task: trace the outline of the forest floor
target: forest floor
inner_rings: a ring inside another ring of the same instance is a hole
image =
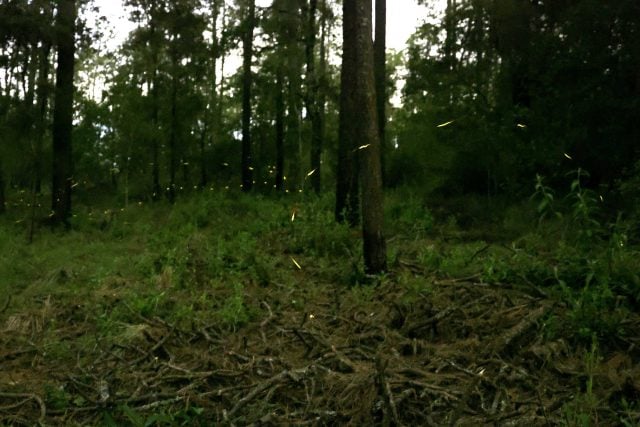
[[[26,243],[29,225],[16,207],[0,225],[0,425],[332,425],[520,426],[525,425],[640,425],[640,311],[635,299],[619,289],[638,278],[637,251],[628,247],[609,259],[609,282],[602,281],[598,254],[588,259],[576,249],[539,232],[523,234],[460,226],[461,216],[435,220],[422,203],[411,198],[390,196],[387,209],[390,273],[373,279],[362,274],[359,232],[333,222],[330,199],[284,200],[239,195],[192,196],[175,206],[135,203],[120,211],[78,206],[72,231],[65,233],[38,228],[31,244]]]

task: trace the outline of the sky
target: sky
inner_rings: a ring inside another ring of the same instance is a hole
[[[405,46],[407,38],[413,33],[415,29],[427,15],[427,7],[418,5],[416,0],[387,0],[387,47],[396,50],[402,50]],[[109,42],[109,47],[116,47],[125,39],[129,31],[133,28],[133,24],[127,21],[127,12],[122,3],[122,0],[95,0],[95,5],[100,8],[101,13],[105,15],[116,30],[114,36]],[[431,4],[433,4],[440,9],[446,4],[446,0],[432,0]],[[269,0],[257,0],[256,3],[262,6],[267,6],[272,2]]]
[[[428,6],[418,5],[416,0],[387,0],[387,48],[402,51],[406,46],[406,41],[414,32],[416,28],[428,17]],[[110,50],[116,50],[126,38],[129,32],[134,28],[134,24],[128,21],[128,12],[123,4],[123,0],[94,0],[94,5],[99,7],[101,15],[106,16],[114,31],[113,35],[106,40],[106,47]],[[226,76],[233,74],[241,64],[241,57],[237,51],[227,58],[225,72]],[[401,105],[400,90],[404,84],[403,73],[400,69],[399,78],[396,84],[396,91],[391,100],[392,104]],[[446,4],[446,0],[429,0],[429,5],[439,12],[444,11]],[[269,6],[273,0],[256,0],[256,4],[263,7]],[[97,94],[102,92],[102,83],[94,86],[91,91]],[[88,23],[91,27],[91,17]]]

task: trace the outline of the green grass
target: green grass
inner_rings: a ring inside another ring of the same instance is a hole
[[[102,206],[76,206],[70,232],[52,231],[45,227],[37,227],[33,243],[27,241],[29,223],[18,219],[28,214],[13,210],[0,221],[0,308],[10,294],[11,298],[3,319],[19,316],[23,321],[22,342],[30,342],[29,333],[38,332],[47,357],[68,364],[90,358],[97,341],[132,347],[151,332],[144,319],[161,319],[186,330],[212,324],[232,334],[258,321],[271,291],[287,293],[287,306],[273,308],[305,313],[311,301],[333,306],[332,298],[347,307],[365,307],[377,301],[377,289],[363,273],[360,232],[333,221],[332,196],[312,197],[301,195],[278,199],[252,195],[208,193],[191,195],[173,206],[162,202],[157,204],[133,203],[126,208]],[[533,215],[519,215],[526,204],[509,209],[501,221],[511,230],[489,241],[477,238],[477,230],[458,227],[453,214],[437,221],[423,199],[408,197],[405,190],[388,195],[386,208],[389,263],[393,270],[377,282],[393,286],[404,306],[429,299],[438,291],[433,279],[455,282],[460,279],[499,287],[507,285],[539,297],[546,295],[565,309],[545,318],[540,326],[544,340],[567,339],[577,349],[585,349],[585,373],[593,372],[594,358],[634,331],[625,330],[624,321],[640,302],[640,272],[637,267],[640,251],[628,243],[628,225],[619,219],[611,224],[589,222],[591,205],[577,206],[578,216],[553,217],[526,223]],[[589,425],[596,415],[592,374],[584,392],[563,408],[567,425]],[[71,404],[65,393],[50,385],[45,392],[47,403],[60,410]],[[143,425],[149,421],[127,408],[118,408],[113,419]],[[163,414],[163,421],[198,419],[197,407],[178,414]],[[346,292],[329,297],[322,290],[323,283],[343,286]],[[593,226],[591,233],[572,233],[572,229]],[[624,406],[634,415],[635,401]],[[486,225],[489,231],[496,227],[495,221]],[[511,239],[515,229],[523,232]]]

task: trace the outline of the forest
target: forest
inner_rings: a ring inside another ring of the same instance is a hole
[[[271,0],[122,0],[121,12],[132,29],[124,34],[104,11],[110,0],[0,0],[0,426],[65,425],[144,426],[336,426],[640,426],[640,3],[636,0]],[[386,17],[411,3],[421,11],[420,22],[402,50],[387,46],[393,31]]]

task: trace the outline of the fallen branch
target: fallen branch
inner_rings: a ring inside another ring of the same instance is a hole
[[[23,404],[30,400],[35,400],[38,404],[40,408],[40,416],[39,421],[41,422],[45,420],[46,414],[46,407],[44,402],[38,395],[34,394],[12,393],[0,392],[0,398],[24,399],[20,404]]]
[[[268,310],[269,316],[260,323],[260,333],[264,344],[267,344],[267,339],[266,334],[264,330],[267,325],[274,319],[274,317],[273,313],[269,304],[262,300],[261,305],[263,305]]]
[[[139,411],[145,411],[163,406],[169,405],[183,400],[186,398],[183,396],[180,396],[170,399],[153,402],[136,408],[135,409]]]
[[[551,310],[552,305],[544,305],[530,313],[517,324],[505,332],[500,336],[496,340],[493,345],[488,347],[487,353],[501,354],[506,349],[519,337],[532,327]]]
[[[261,393],[269,389],[276,384],[288,378],[290,378],[297,382],[300,376],[306,375],[307,374],[309,367],[299,369],[290,371],[289,370],[285,370],[274,376],[259,384],[249,393],[238,401],[235,405],[226,415],[225,419],[230,420],[245,406],[254,399]]]
[[[398,414],[392,391],[388,381],[387,381],[385,372],[388,365],[388,360],[383,360],[380,356],[376,360],[376,367],[379,387],[382,394],[383,395],[386,408],[384,425],[388,425],[388,417],[390,413],[394,425],[399,426],[401,425]]]
[[[148,358],[160,348],[162,347],[172,334],[171,330],[166,335],[159,340],[153,347],[142,356],[128,363],[128,366],[132,366],[136,365],[140,363]]]

